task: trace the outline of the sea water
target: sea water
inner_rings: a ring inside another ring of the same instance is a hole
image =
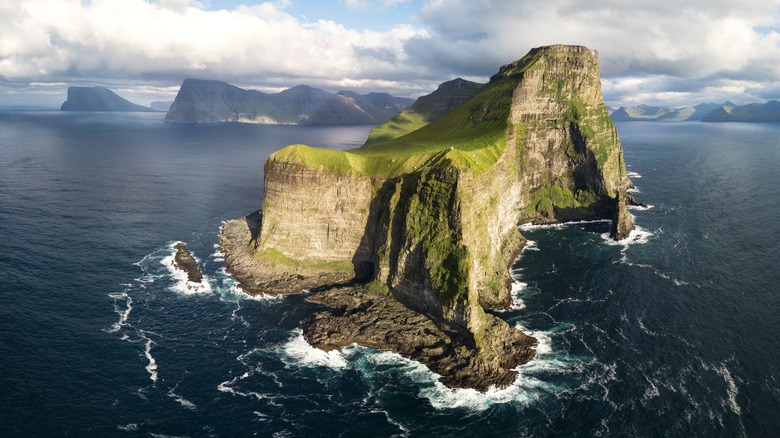
[[[635,197],[651,207],[631,209],[638,230],[628,242],[608,241],[609,223],[589,222],[550,227],[521,226],[529,242],[510,271],[515,279],[513,308],[496,314],[539,340],[537,358],[519,368],[514,385],[485,393],[445,388],[427,367],[394,354],[353,346],[339,352],[322,352],[307,345],[300,332],[303,320],[324,308],[305,301],[305,296],[250,298],[227,276],[217,244],[221,223],[259,209],[263,187],[263,163],[270,153],[293,142],[345,150],[361,145],[371,126],[303,127],[229,124],[175,125],[162,123],[160,114],[1,112],[0,117],[0,401],[0,436],[770,436],[780,430],[780,332],[778,318],[780,180],[779,176],[780,124],[618,123]],[[192,285],[170,265],[176,242],[185,242],[204,269],[204,285]]]

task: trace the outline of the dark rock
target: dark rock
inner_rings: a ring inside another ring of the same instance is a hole
[[[182,243],[179,243],[174,246],[176,253],[174,257],[173,265],[178,269],[183,271],[187,274],[189,282],[200,283],[203,278],[199,265],[187,248],[186,244]]]
[[[478,347],[473,334],[434,320],[405,306],[388,293],[377,292],[366,287],[330,288],[311,296],[306,299],[332,307],[332,311],[318,313],[305,322],[303,329],[305,339],[313,346],[326,351],[337,350],[355,343],[376,349],[392,351],[427,365],[431,370],[443,376],[442,383],[450,387],[461,388],[473,388],[484,392],[492,386],[503,388],[514,382],[517,374],[513,369],[535,357],[536,340],[509,326],[491,315],[483,315],[487,319],[485,338],[501,346],[490,345]],[[498,348],[506,353],[502,355],[482,354],[482,350]]]
[[[626,209],[626,202],[622,197],[618,202],[613,216],[610,234],[611,238],[618,241],[626,239],[635,228],[631,215]]]

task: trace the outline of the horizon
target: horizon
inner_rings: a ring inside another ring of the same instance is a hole
[[[780,1],[751,0],[734,6],[731,2],[695,0],[680,8],[677,2],[665,0],[651,6],[558,0],[539,6],[527,1],[486,0],[477,4],[463,0],[363,0],[242,2],[235,0],[93,0],[89,2],[25,0],[2,6],[0,33],[0,107],[57,108],[65,101],[68,86],[102,86],[135,103],[148,106],[152,101],[172,101],[185,78],[221,80],[242,88],[272,93],[303,84],[328,91],[385,92],[394,96],[415,98],[432,92],[440,83],[459,77],[484,84],[500,66],[521,58],[533,47],[556,44],[580,44],[599,52],[603,98],[609,107],[645,105],[677,108],[702,103],[733,101],[737,105],[761,103],[780,98]]]

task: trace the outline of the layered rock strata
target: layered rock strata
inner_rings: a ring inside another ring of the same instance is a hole
[[[351,151],[332,151],[293,145],[275,153],[266,162],[262,213],[226,223],[220,240],[228,268],[245,289],[253,293],[283,294],[339,284],[308,297],[335,309],[315,315],[304,325],[304,336],[312,345],[329,350],[354,343],[393,351],[422,362],[441,375],[448,386],[484,389],[509,385],[515,378],[514,368],[534,357],[535,341],[485,310],[511,307],[509,267],[526,243],[517,226],[523,222],[550,223],[572,220],[616,218],[618,239],[632,230],[631,216],[625,211],[629,182],[617,133],[602,101],[597,52],[578,46],[552,46],[535,49],[520,60],[502,67],[473,97],[448,114],[412,132]],[[368,282],[360,288],[350,282]]]

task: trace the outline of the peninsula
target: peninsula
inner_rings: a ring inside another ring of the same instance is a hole
[[[517,226],[523,223],[551,224],[565,221],[612,218],[612,237],[624,240],[634,227],[625,206],[634,202],[627,190],[632,187],[626,171],[618,135],[602,99],[597,52],[580,46],[555,45],[533,49],[524,58],[504,66],[460,106],[432,121],[420,120],[418,128],[408,132],[377,127],[383,138],[347,152],[292,145],[272,154],[265,164],[262,211],[224,223],[220,239],[228,270],[249,294],[296,294],[309,290],[308,300],[328,306],[304,322],[304,338],[315,347],[328,350],[356,344],[396,352],[427,365],[448,386],[481,390],[506,387],[516,379],[516,367],[534,358],[536,341],[488,311],[512,306],[510,267],[526,243]]]

